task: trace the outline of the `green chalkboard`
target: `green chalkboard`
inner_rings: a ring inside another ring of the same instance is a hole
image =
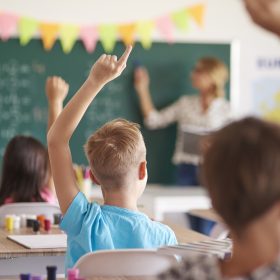
[[[13,39],[6,42],[0,42],[0,154],[2,158],[4,149],[9,139],[16,134],[30,134],[46,143],[47,101],[44,92],[45,79],[51,75],[60,75],[71,85],[68,100],[80,86],[85,79],[93,62],[104,52],[99,42],[93,55],[87,53],[79,40],[70,54],[64,54],[58,41],[50,52],[44,51],[40,40],[34,39],[26,47],[21,47],[17,39]],[[151,90],[156,107],[160,109],[176,100],[180,95],[195,93],[190,84],[189,74],[197,59],[203,56],[214,56],[220,58],[230,67],[230,44],[201,44],[179,43],[171,45],[164,43],[153,43],[151,50],[144,50],[138,43],[134,48],[126,69],[122,76],[105,87],[97,97],[80,124],[71,141],[71,145],[74,162],[85,165],[86,161],[82,147],[89,135],[97,128],[107,121],[118,117],[122,117],[143,124],[139,108],[138,100],[134,91],[132,82],[134,62],[140,63],[148,67],[151,78]],[[149,131],[142,126],[142,130],[147,147],[149,179],[150,183],[172,184],[174,180],[174,167],[171,162],[176,136],[176,125],[172,125],[166,129]],[[119,56],[125,49],[121,43],[117,43],[114,52]]]

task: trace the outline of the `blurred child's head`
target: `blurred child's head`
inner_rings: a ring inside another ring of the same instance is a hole
[[[224,97],[225,91],[225,86],[228,80],[228,70],[225,64],[220,60],[213,57],[207,57],[199,59],[196,64],[191,74],[192,86],[200,91],[208,91],[212,93],[214,98],[220,97]]]
[[[11,139],[6,148],[3,158],[0,191],[0,205],[4,203],[7,198],[11,198],[13,202],[22,202],[43,201],[40,192],[48,183],[50,175],[50,169],[47,148],[37,140],[29,136],[16,136]]]
[[[137,185],[141,187],[134,191],[136,191],[139,196],[141,195],[145,187],[147,179],[146,160],[146,149],[144,141],[138,125],[123,119],[117,119],[107,123],[100,128],[93,134],[89,138],[85,146],[85,151],[90,164],[94,179],[106,190],[113,191],[117,190],[118,191],[128,185],[134,185],[136,189],[137,189]]]
[[[208,190],[211,198],[214,209],[218,212],[233,233],[240,237],[249,228],[258,221],[265,221],[261,230],[270,230],[270,234],[274,234],[275,239],[280,243],[280,126],[251,117],[234,122],[223,128],[209,137],[209,146],[205,152],[203,166],[203,176],[204,184]]]

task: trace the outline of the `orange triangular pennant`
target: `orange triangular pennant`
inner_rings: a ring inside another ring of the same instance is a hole
[[[188,8],[187,7],[187,11],[192,19],[201,27],[205,26],[204,25],[205,9],[206,8],[204,4],[200,4],[192,6]]]
[[[136,31],[136,24],[127,24],[125,25],[120,25],[118,28],[118,32],[121,38],[126,46],[129,45],[134,45],[134,35]]]
[[[51,50],[51,49],[53,46],[57,37],[58,32],[59,30],[59,26],[58,24],[40,23],[39,27],[41,34],[42,39],[44,48],[46,50]]]

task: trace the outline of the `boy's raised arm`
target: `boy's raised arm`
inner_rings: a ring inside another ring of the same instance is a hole
[[[69,142],[72,135],[90,104],[94,98],[106,83],[118,77],[126,67],[126,63],[132,49],[129,45],[119,60],[114,56],[103,54],[96,62],[93,66],[87,79],[82,86],[66,106],[58,118],[52,126],[48,134],[48,148],[52,172],[57,195],[62,213],[65,213],[74,198],[78,194],[78,189],[72,165],[72,160]]]

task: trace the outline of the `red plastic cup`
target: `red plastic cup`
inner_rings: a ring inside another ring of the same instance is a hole
[[[45,219],[44,222],[44,230],[46,231],[50,231],[51,229],[51,221],[49,219]]]

